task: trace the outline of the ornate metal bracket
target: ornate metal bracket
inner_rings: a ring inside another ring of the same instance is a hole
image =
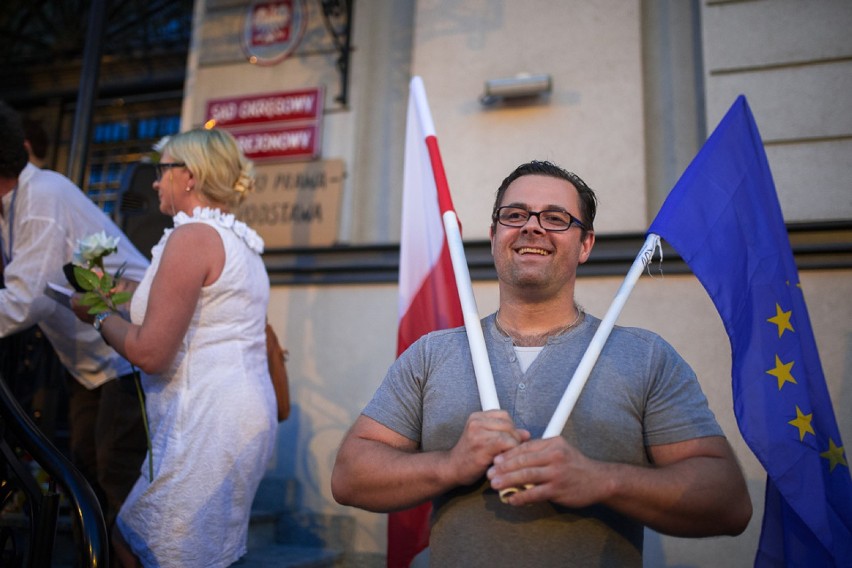
[[[338,53],[337,65],[340,75],[340,91],[335,100],[344,106],[348,105],[348,85],[349,63],[351,50],[352,20],[354,0],[320,0],[324,23],[331,36]]]

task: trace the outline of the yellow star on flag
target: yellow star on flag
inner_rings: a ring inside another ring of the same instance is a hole
[[[794,364],[794,360],[786,364],[781,362],[780,358],[776,354],[775,359],[775,368],[766,371],[766,373],[775,376],[778,381],[778,389],[780,390],[786,382],[790,382],[794,384],[797,384],[790,371]]]
[[[785,330],[789,330],[794,333],[794,329],[790,322],[792,311],[783,311],[779,304],[776,303],[776,315],[773,317],[766,320],[774,324],[778,327],[778,337],[780,338]]]
[[[830,437],[829,440],[829,448],[826,452],[820,453],[820,456],[830,461],[830,473],[839,464],[849,467],[844,456],[843,446],[837,447]]]
[[[790,421],[787,423],[798,428],[800,437],[800,441],[803,441],[804,435],[808,433],[815,435],[811,422],[813,417],[813,413],[804,415],[797,405],[796,410],[797,415],[796,419]]]

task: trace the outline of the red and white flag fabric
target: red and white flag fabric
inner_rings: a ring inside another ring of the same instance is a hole
[[[431,118],[420,78],[414,77],[408,107],[405,153],[399,276],[399,317],[397,355],[399,355],[421,336],[431,331],[461,326],[464,322],[450,254],[441,214],[444,208],[453,208]],[[388,543],[387,564],[388,568],[407,568],[415,556],[428,546],[431,505],[427,503],[414,508],[389,514],[388,523]]]

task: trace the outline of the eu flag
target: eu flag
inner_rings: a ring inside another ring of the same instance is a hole
[[[724,323],[732,347],[732,379],[734,410],[742,436],[767,471],[766,504],[755,566],[852,566],[852,484],[848,465],[823,374],[784,221],[761,138],[745,97],[740,95],[670,193],[648,232],[664,238],[684,259],[710,295]]]

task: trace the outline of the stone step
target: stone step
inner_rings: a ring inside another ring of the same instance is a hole
[[[384,554],[358,553],[353,550],[355,520],[348,516],[316,513],[296,509],[300,501],[298,483],[291,479],[271,478],[263,480],[252,508],[248,538],[248,553],[234,565],[243,568],[288,567],[299,568],[385,568],[386,560]],[[73,538],[67,504],[63,503],[58,519],[52,563],[52,568],[73,568],[77,557],[76,544]],[[21,514],[4,513],[0,518],[0,525],[28,525],[28,518]]]
[[[250,549],[247,554],[233,566],[241,568],[319,568],[343,566],[343,552],[328,549],[277,544],[271,544]]]
[[[283,567],[341,567],[350,565],[354,526],[351,519],[342,519],[338,516],[319,514],[300,510],[301,492],[298,481],[270,475],[262,480],[253,503],[249,525],[248,554],[236,565],[242,568]]]

